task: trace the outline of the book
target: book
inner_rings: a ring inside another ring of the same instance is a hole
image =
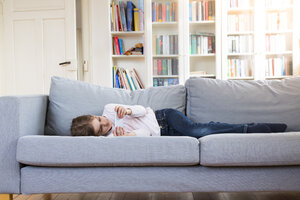
[[[134,31],[132,30],[133,18],[133,5],[131,1],[127,1],[127,30],[130,31]]]
[[[161,86],[166,86],[175,85],[179,84],[179,79],[177,78],[154,78],[153,81],[153,85],[154,87]]]
[[[157,8],[156,10],[157,3],[156,2],[152,2],[152,22],[156,22],[156,12]]]
[[[155,55],[174,55],[178,54],[178,36],[176,35],[156,35],[154,36],[153,37],[153,41],[155,38],[156,43],[152,46],[156,48],[152,50],[157,54]],[[153,42],[154,44],[154,41]]]
[[[122,31],[123,30],[122,27],[122,23],[121,18],[119,5],[116,5],[117,15],[118,27],[118,31]]]
[[[118,75],[116,73],[115,78],[116,85],[112,86],[115,87],[120,88],[119,79]]]
[[[144,85],[141,80],[139,76],[137,71],[134,69],[133,70],[134,74],[136,77],[142,89],[146,88],[144,86]]]
[[[158,22],[162,22],[162,3],[159,3],[158,6],[159,6],[158,15]]]
[[[125,68],[123,71],[125,75],[125,77],[131,91],[135,90],[134,89],[133,86],[131,82],[131,80],[128,75],[127,72],[127,71]]]
[[[126,73],[124,69],[125,68],[121,68],[123,77],[125,83],[126,89],[131,90],[132,90],[129,83],[128,79],[126,75]]]
[[[139,31],[144,31],[144,13],[140,8],[139,13]]]
[[[114,16],[115,22],[115,31],[119,31],[119,26],[118,19],[117,8],[118,7],[114,6],[114,12],[115,18]]]
[[[114,3],[113,1],[110,7],[110,11],[111,23],[111,31],[115,31],[115,26],[114,11]]]
[[[139,31],[139,9],[138,8],[134,8],[134,29],[135,31]]]
[[[170,19],[170,2],[166,2],[166,21],[168,22],[172,21]]]
[[[116,52],[117,55],[120,55],[120,50],[118,37],[116,35],[114,38],[115,43],[114,41]]]
[[[120,55],[123,55],[124,51],[123,53],[123,40],[119,38],[118,40],[119,44],[120,51]]]
[[[228,65],[228,77],[247,77],[251,76],[251,67],[250,60],[244,59],[228,59],[227,63]]]
[[[113,82],[113,87],[117,86],[116,85],[116,80],[114,78],[116,74],[115,71],[116,73],[115,66],[113,66],[112,71],[112,76],[113,80],[112,78]]]
[[[119,3],[121,15],[122,25],[122,29],[123,31],[127,31],[126,19],[125,10],[125,5],[124,1],[120,1]]]
[[[141,89],[141,88],[138,83],[135,76],[134,75],[132,70],[129,71],[132,79],[136,88],[137,89]]]
[[[153,75],[178,75],[178,59],[160,59],[156,58],[158,59],[153,59]]]
[[[155,22],[170,22],[175,21],[176,13],[177,12],[176,7],[177,2],[166,1],[164,2],[152,2],[152,21]]]

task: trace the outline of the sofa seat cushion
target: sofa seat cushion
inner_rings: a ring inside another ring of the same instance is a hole
[[[200,138],[200,164],[206,166],[277,166],[300,165],[300,132],[288,132],[284,133],[254,134],[221,134],[211,135]]]
[[[189,137],[168,137],[164,136],[160,137],[94,137],[90,136],[82,137],[60,136],[25,136],[18,139],[17,152],[17,161],[24,164],[38,166],[119,166],[166,166],[199,165],[199,142],[197,139]]]

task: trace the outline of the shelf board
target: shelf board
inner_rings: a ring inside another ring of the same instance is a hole
[[[292,75],[286,75],[284,76],[267,76],[264,78],[269,79],[281,79],[295,77]]]
[[[291,33],[294,31],[290,30],[277,30],[273,31],[266,31],[266,34],[280,34],[287,33]]]
[[[255,54],[253,53],[228,53],[227,56],[252,56]]]
[[[113,31],[115,32],[110,32],[112,36],[113,35],[143,35],[144,33],[144,31],[127,31],[129,32],[123,31],[124,32],[118,31]]]
[[[179,56],[180,55],[153,55],[153,58],[171,58],[175,57],[175,58]]]
[[[161,26],[166,25],[178,25],[178,22],[152,22],[152,25],[156,26],[157,25],[163,25]]]
[[[279,7],[275,7],[271,8],[273,7],[266,8],[266,11],[269,12],[280,12],[289,10],[293,8],[293,6],[286,6],[288,7],[277,8]]]
[[[204,25],[211,24],[215,24],[215,20],[208,20],[204,21],[189,21],[189,24],[192,25]]]
[[[194,74],[190,74],[190,77],[197,77],[210,78],[214,78],[217,77],[213,74],[206,74],[200,75]]]
[[[280,55],[278,56],[283,55],[292,55],[293,53],[293,51],[284,51],[282,52],[266,52],[265,55],[270,56],[275,56]]]
[[[252,31],[242,31],[244,32],[240,31],[242,32],[228,32],[227,35],[251,35],[255,33]]]
[[[228,13],[233,13],[248,12],[253,12],[254,10],[254,8],[252,7],[248,7],[244,8],[230,8],[228,9]]]
[[[180,76],[178,75],[153,75],[153,78],[177,78]]]
[[[213,53],[211,54],[190,54],[190,57],[196,58],[199,57],[213,57],[217,54]]]
[[[112,55],[112,58],[143,58],[146,56],[144,55]]]
[[[252,80],[255,78],[251,76],[252,77],[228,77],[228,80]]]

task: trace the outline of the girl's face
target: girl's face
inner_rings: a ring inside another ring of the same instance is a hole
[[[111,130],[112,126],[112,122],[105,117],[103,116],[94,116],[94,118],[91,122],[91,123],[93,127],[95,132],[95,136],[104,136]]]

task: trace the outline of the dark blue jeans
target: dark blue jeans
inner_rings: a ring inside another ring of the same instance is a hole
[[[212,134],[223,133],[247,133],[247,129],[248,125],[246,124],[230,124],[217,122],[201,123],[195,123],[182,113],[174,109],[164,109],[155,111],[156,118],[160,126],[161,130],[161,136],[189,136],[197,138]]]

